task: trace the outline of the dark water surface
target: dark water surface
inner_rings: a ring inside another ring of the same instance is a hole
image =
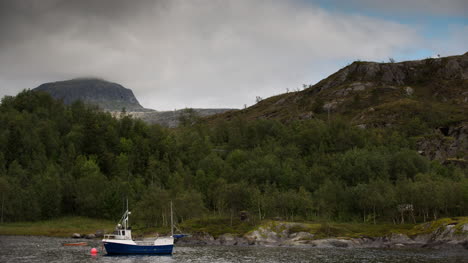
[[[370,263],[383,262],[468,262],[468,250],[391,249],[356,249],[336,248],[332,249],[276,247],[248,247],[226,246],[175,246],[173,256],[106,256],[98,240],[88,242],[89,246],[75,247],[63,246],[63,243],[72,242],[77,242],[77,240],[62,238],[14,236],[0,236],[0,262],[116,262],[120,263],[147,262],[326,262],[330,263],[339,262],[366,262]],[[90,256],[91,247],[96,247],[99,251],[98,256]]]

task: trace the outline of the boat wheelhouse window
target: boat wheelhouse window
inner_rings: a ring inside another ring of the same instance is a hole
[[[122,235],[125,235],[125,231],[122,231]]]

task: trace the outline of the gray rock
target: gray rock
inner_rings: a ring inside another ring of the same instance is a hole
[[[312,119],[314,115],[315,114],[311,111],[307,112],[305,112],[299,115],[299,119],[304,120]]]
[[[244,238],[246,241],[248,245],[255,245],[256,243],[256,241],[257,237],[255,236],[250,235],[246,235],[245,237],[244,235]]]
[[[405,87],[405,89],[406,95],[411,96],[413,95],[414,91],[411,87]]]
[[[348,240],[332,238],[328,238],[330,239],[325,239],[315,240],[310,242],[311,245],[320,248],[328,248],[339,247],[344,248],[349,247],[353,247],[355,246],[355,242],[352,240]]]
[[[182,238],[177,240],[177,244],[197,245],[215,245],[219,244],[219,240],[215,240],[214,237],[208,234],[209,233],[197,233],[193,234],[190,236]]]
[[[434,136],[430,138],[422,138],[418,143],[418,150],[423,151],[425,156],[431,159],[438,160],[445,163],[455,159],[455,160],[461,156],[465,156],[465,162],[453,163],[460,166],[466,165],[466,156],[468,156],[468,123],[466,121],[460,124],[446,127],[441,127],[437,130],[438,136]]]
[[[104,230],[97,230],[95,233],[95,237],[100,238],[102,238],[104,235]]]
[[[71,237],[74,238],[80,238],[83,236],[81,234],[77,233],[73,233]]]
[[[306,232],[296,232],[298,233],[294,233],[290,235],[289,236],[289,237],[291,241],[306,240],[310,240],[314,238],[314,234],[313,234]]]
[[[462,231],[464,232],[468,232],[468,224],[464,224],[462,227]]]
[[[84,238],[88,239],[92,239],[96,238],[95,234],[88,234],[84,236],[86,237]]]
[[[229,233],[227,233],[218,237],[218,240],[221,245],[237,245],[238,241],[237,237],[236,237]]]
[[[411,239],[406,235],[402,234],[398,234],[394,233],[389,237],[389,241],[393,243],[410,243],[415,242]]]
[[[323,106],[323,110],[325,111],[329,111],[328,110],[332,111],[337,108],[338,102],[336,101],[332,101],[327,103],[326,102]]]

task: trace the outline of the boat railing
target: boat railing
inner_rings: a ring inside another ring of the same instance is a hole
[[[104,239],[116,239],[116,235],[112,234],[105,234],[104,237]]]
[[[104,237],[104,239],[113,239],[122,240],[129,239],[125,236],[121,235],[109,234],[105,234]]]
[[[154,245],[154,241],[136,241],[134,242],[138,245],[146,246],[150,246]]]

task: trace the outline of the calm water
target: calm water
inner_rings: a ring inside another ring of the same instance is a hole
[[[64,243],[77,241],[72,239],[41,237],[7,236],[0,236],[0,262],[104,262],[118,262],[122,263],[139,262],[330,262],[366,262],[370,263],[381,262],[468,262],[468,250],[419,250],[357,249],[326,249],[306,248],[264,247],[209,246],[175,246],[173,256],[106,256],[100,245],[99,241],[90,241],[89,246],[79,247],[68,247],[61,245]],[[99,255],[91,256],[89,252],[93,246],[99,249]]]

